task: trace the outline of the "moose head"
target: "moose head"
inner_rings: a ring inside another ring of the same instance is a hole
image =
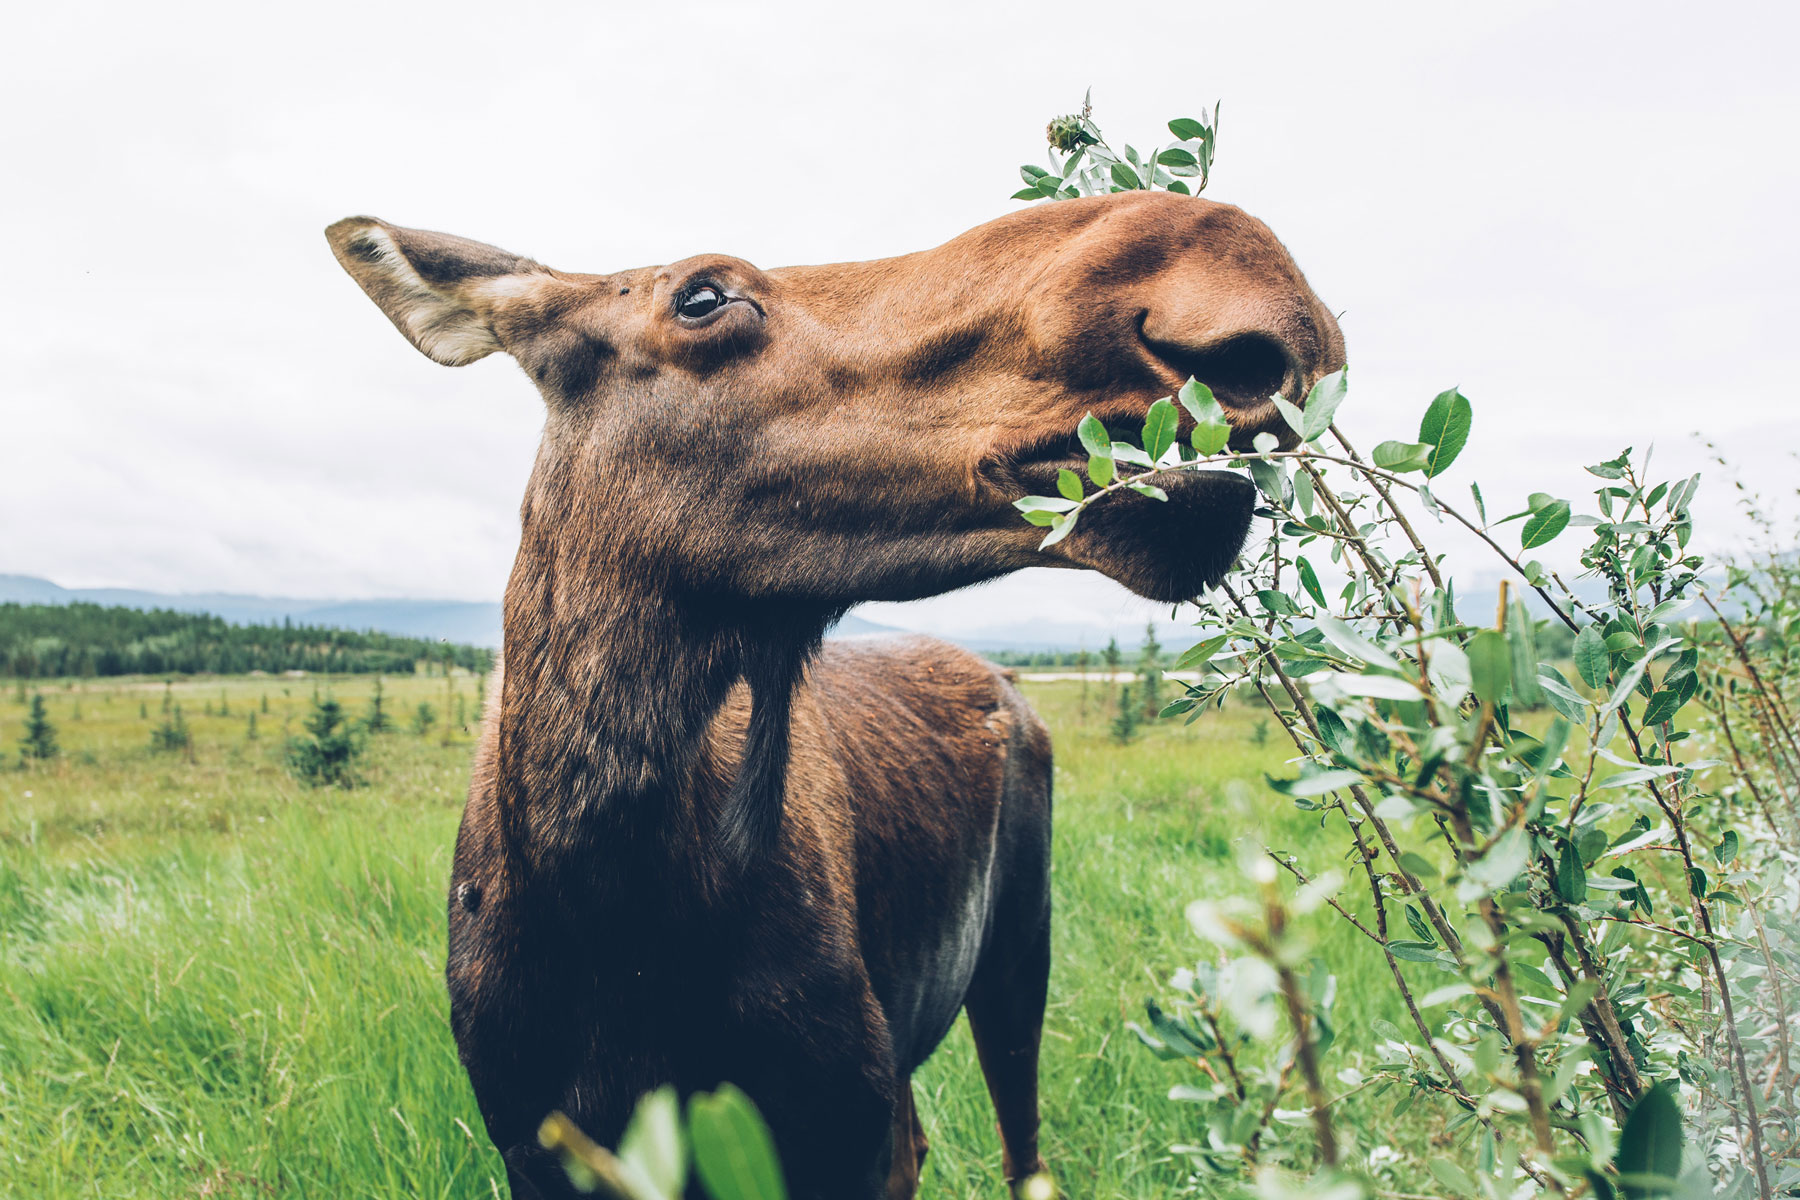
[[[416,348],[438,363],[462,366],[499,350],[514,356],[548,404],[546,431],[523,511],[527,534],[554,544],[567,567],[717,596],[808,601],[831,611],[864,600],[929,596],[1032,565],[1095,568],[1149,598],[1172,601],[1195,595],[1230,566],[1247,533],[1254,492],[1243,478],[1224,472],[1183,473],[1166,482],[1167,503],[1130,495],[1095,509],[1068,538],[1040,553],[1041,532],[1020,521],[1012,500],[1053,490],[1057,469],[1086,461],[1073,431],[1084,414],[1127,425],[1192,376],[1211,386],[1232,424],[1235,444],[1284,428],[1271,396],[1300,397],[1345,357],[1339,328],[1269,228],[1233,206],[1163,193],[1134,192],[1037,206],[997,219],[932,250],[872,262],[766,269],[717,253],[608,275],[566,273],[474,241],[352,217],[327,231],[337,258]]]

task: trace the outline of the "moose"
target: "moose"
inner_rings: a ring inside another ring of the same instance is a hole
[[[1050,961],[1051,742],[1006,673],[961,649],[928,638],[823,640],[834,620],[859,601],[925,598],[1034,565],[1094,569],[1160,602],[1191,598],[1221,579],[1248,537],[1255,489],[1227,470],[1169,474],[1165,501],[1133,494],[1095,507],[1072,534],[1047,550],[1011,504],[1086,462],[1074,429],[1086,413],[1125,424],[1193,376],[1209,385],[1232,421],[1234,445],[1283,426],[1272,396],[1299,398],[1345,358],[1340,330],[1272,231],[1236,207],[1192,197],[1135,191],[1019,209],[930,250],[884,260],[766,270],[718,253],[607,275],[567,273],[474,241],[356,216],[327,229],[335,257],[415,348],[445,366],[510,353],[540,391],[548,415],[521,509],[521,544],[504,596],[504,637],[449,883],[447,984],[458,1049],[515,1198],[571,1196],[568,1180],[534,1135],[553,1109],[611,1145],[641,1094],[668,1082],[686,1094],[731,1080],[761,1107],[797,1200],[914,1196],[926,1146],[910,1077],[965,1011],[996,1114],[1010,1186],[1040,1171],[1037,1064]]]

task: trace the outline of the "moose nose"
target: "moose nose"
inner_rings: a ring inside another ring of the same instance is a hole
[[[1302,371],[1290,350],[1278,338],[1262,333],[1245,331],[1200,348],[1151,343],[1153,351],[1183,378],[1192,377],[1207,385],[1227,413],[1246,412],[1266,405],[1277,392],[1291,398]]]
[[[1266,431],[1285,436],[1291,432],[1272,400],[1278,395],[1296,404],[1303,403],[1313,378],[1324,373],[1305,361],[1289,340],[1271,333],[1252,330],[1234,333],[1198,346],[1163,342],[1146,337],[1147,346],[1174,378],[1184,383],[1190,377],[1208,386],[1233,428],[1232,444],[1245,449],[1256,435]]]

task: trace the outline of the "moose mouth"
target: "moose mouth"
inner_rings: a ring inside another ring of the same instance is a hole
[[[1185,469],[1160,471],[1151,481],[1167,495],[1166,501],[1122,489],[1084,510],[1075,529],[1048,552],[1073,565],[1098,570],[1148,599],[1172,603],[1190,599],[1218,583],[1229,571],[1248,538],[1256,496],[1254,485],[1244,476],[1230,471]],[[1055,495],[1058,472],[1066,468],[1085,479],[1088,456],[1076,438],[1059,439],[1015,458],[1008,473],[1024,491],[1016,494]]]

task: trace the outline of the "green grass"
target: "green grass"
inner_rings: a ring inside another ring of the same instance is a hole
[[[0,1196],[478,1197],[505,1190],[450,1040],[442,982],[443,897],[469,757],[476,697],[474,678],[387,680],[395,731],[372,740],[363,789],[310,791],[281,767],[283,731],[300,727],[315,680],[241,677],[176,683],[171,691],[194,733],[193,758],[149,749],[166,693],[160,680],[60,682],[43,689],[64,750],[53,763],[13,770],[25,707],[10,690],[0,703],[0,1008]],[[1181,911],[1190,900],[1242,890],[1237,842],[1316,851],[1316,868],[1334,865],[1312,818],[1260,785],[1287,757],[1277,726],[1257,745],[1254,711],[1233,707],[1189,727],[1164,722],[1124,748],[1109,739],[1106,687],[1092,684],[1085,719],[1078,683],[1025,684],[1056,734],[1055,956],[1042,1071],[1046,1158],[1072,1197],[1166,1197],[1188,1174],[1169,1145],[1197,1135],[1166,1091],[1194,1069],[1153,1059],[1124,1028],[1171,969],[1209,952],[1186,928]],[[1000,1196],[998,1140],[971,1045],[961,1024],[915,1081],[931,1146],[922,1193],[929,1197]],[[1336,1022],[1344,1031],[1402,1017],[1379,956],[1331,955],[1341,978]],[[405,722],[422,699],[453,719],[421,738]],[[350,678],[329,685],[354,713],[365,708],[371,680]],[[1350,1102],[1366,1143],[1382,1137],[1383,1115]],[[1320,942],[1346,934],[1312,916]],[[1332,1072],[1355,1060],[1334,1049]],[[261,738],[245,737],[254,710]]]

